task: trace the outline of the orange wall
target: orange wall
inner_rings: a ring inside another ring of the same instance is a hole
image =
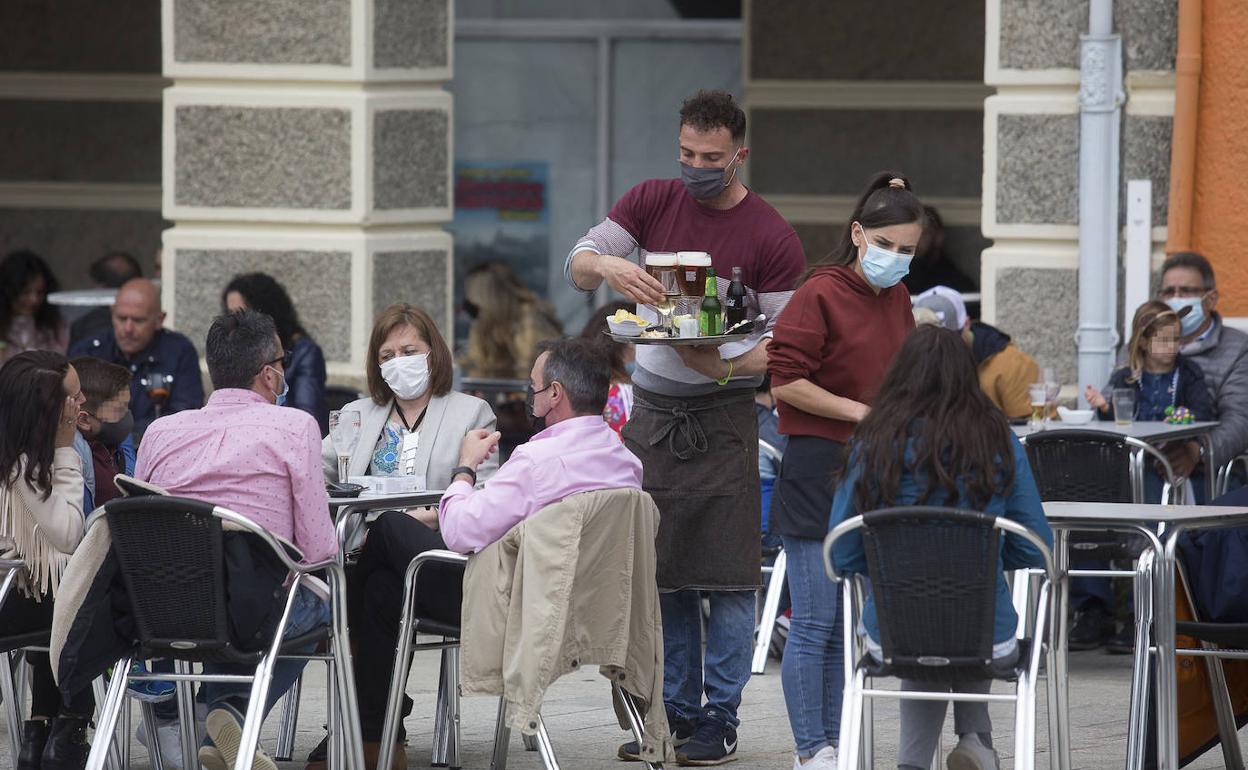
[[[1220,296],[1218,308],[1225,315],[1248,316],[1248,58],[1245,54],[1245,43],[1248,39],[1248,3],[1243,0],[1203,0],[1203,59],[1200,85],[1192,223],[1193,247],[1212,261],[1217,275]]]

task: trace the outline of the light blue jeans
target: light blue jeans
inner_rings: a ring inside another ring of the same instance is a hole
[[[786,576],[792,603],[791,625],[782,660],[781,678],[789,720],[794,736],[797,756],[804,758],[813,757],[820,749],[838,744],[844,684],[843,647],[839,585],[826,576],[822,558],[822,541],[809,538],[782,536],[786,560]]]
[[[287,639],[300,636],[330,622],[331,617],[330,604],[302,585],[295,596],[283,638]],[[275,664],[264,709],[266,715],[280,698],[285,694],[299,677],[307,662],[303,660],[280,660]],[[216,708],[226,699],[245,702],[249,698],[251,687],[250,683],[220,682],[205,682],[202,689],[209,710]],[[254,672],[254,667],[236,664],[213,664],[205,663],[204,673],[221,674],[250,674]],[[315,650],[315,643],[293,652],[307,654]]]
[[[720,720],[734,728],[739,724],[737,713],[744,687],[750,676],[756,597],[754,591],[712,591],[683,590],[660,594],[664,649],[664,701],[679,717],[693,721],[703,718]],[[705,657],[703,662],[701,600],[703,592],[710,601],[710,618],[707,625]],[[702,697],[705,690],[706,706],[702,708]]]

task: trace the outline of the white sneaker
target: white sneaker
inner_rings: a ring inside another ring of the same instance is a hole
[[[166,770],[183,770],[183,759],[181,747],[179,722],[175,719],[166,721],[157,720],[156,732],[163,764]],[[152,749],[149,739],[146,721],[140,721],[136,734],[136,739],[147,748],[151,757]]]
[[[793,769],[795,770],[836,770],[838,763],[838,757],[837,748],[832,746],[826,746],[809,759],[804,765],[799,758],[795,755]]]
[[[946,758],[946,765],[949,770],[1000,770],[1000,765],[997,753],[983,744],[978,735],[973,733],[969,733],[960,737],[957,745]]]

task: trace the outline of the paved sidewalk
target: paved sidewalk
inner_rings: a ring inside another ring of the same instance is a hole
[[[1126,716],[1131,658],[1091,652],[1071,654],[1071,696],[1074,767],[1092,770],[1122,767],[1125,750]],[[563,770],[622,770],[640,766],[616,760],[615,747],[627,737],[616,725],[608,682],[588,667],[557,682],[549,692],[543,714]],[[778,664],[772,660],[765,675],[754,677],[745,691],[737,761],[729,767],[787,770],[792,767],[792,741],[780,684]],[[428,768],[439,654],[427,652],[417,655],[408,689],[416,703],[409,721],[409,768]],[[494,699],[468,698],[462,701],[463,768],[488,769],[497,703]],[[307,753],[323,736],[325,685],[324,666],[318,664],[308,667],[294,760],[283,767],[301,770]],[[897,705],[884,703],[876,709],[877,768],[893,768],[897,739]],[[1008,707],[993,705],[996,742],[1005,767],[1012,767],[1012,711]],[[508,767],[518,770],[542,767],[537,754],[523,751],[518,735],[513,735]],[[1043,682],[1038,705],[1038,767],[1048,767]],[[1207,770],[1224,766],[1216,749],[1188,767]],[[0,770],[12,767],[6,732],[0,729]],[[132,767],[145,770],[149,765],[143,746],[135,745]],[[264,742],[271,752],[278,718],[274,717],[265,725]],[[953,746],[951,725],[947,725],[945,752]]]

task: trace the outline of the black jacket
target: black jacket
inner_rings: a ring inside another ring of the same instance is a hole
[[[328,412],[325,395],[326,377],[326,366],[323,352],[314,340],[305,335],[300,337],[292,346],[290,367],[286,370],[285,375],[289,387],[289,391],[285,405],[297,408],[308,413],[317,420],[322,436],[328,435]]]

